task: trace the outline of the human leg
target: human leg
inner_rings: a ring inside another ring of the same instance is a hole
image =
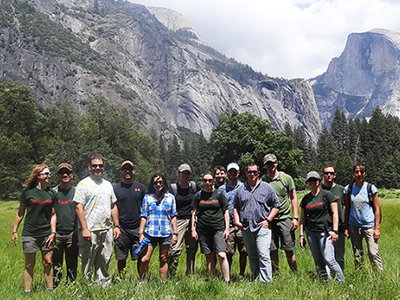
[[[193,275],[194,273],[195,264],[195,260],[198,248],[198,242],[192,238],[191,233],[191,224],[189,220],[187,227],[186,226],[185,241],[186,253],[187,257],[186,258],[186,275]]]
[[[247,230],[243,230],[242,233],[244,242],[249,260],[250,267],[252,272],[253,279],[254,279],[258,276],[260,271],[259,268],[259,263],[257,247],[256,242],[255,233],[253,233]]]
[[[258,256],[259,256],[259,266],[260,282],[272,282],[272,267],[270,255],[271,230],[268,228],[261,227],[257,234],[256,240]]]
[[[323,252],[322,250],[324,239],[324,233],[322,232],[317,232],[307,231],[307,240],[313,257],[317,272],[320,276],[324,278],[328,278],[325,268],[326,264],[325,260],[323,256]]]
[[[81,232],[80,230],[78,237],[79,255],[81,258],[81,264],[82,276],[87,280],[91,279],[89,278],[95,275],[93,273],[95,259],[97,254],[98,248],[98,246],[96,240],[96,232],[91,232],[92,236],[92,241],[84,240]]]
[[[345,238],[344,232],[339,232],[338,239],[334,245],[335,251],[335,259],[343,271],[344,271],[345,263],[344,257],[345,251],[345,242],[346,236]]]
[[[239,275],[242,276],[244,276],[245,271],[247,262],[247,254],[245,246],[243,240],[242,230],[240,230],[238,229],[236,233],[236,239],[235,239],[239,254],[239,263],[240,271]]]
[[[230,280],[230,270],[227,258],[227,256],[226,252],[218,252],[217,255],[219,260],[221,272],[223,277],[226,282],[229,282]]]
[[[30,292],[33,280],[33,272],[36,260],[36,253],[25,253],[25,260],[24,279],[24,286],[25,292]]]
[[[216,276],[216,267],[215,252],[211,252],[206,254],[205,255],[207,266],[207,268],[212,275],[215,276]]]
[[[108,286],[111,282],[111,276],[108,270],[109,265],[111,258],[113,249],[112,245],[113,239],[113,232],[111,228],[107,230],[103,230],[99,232],[98,237],[99,250],[96,258],[94,267],[95,271],[95,278],[97,283],[103,287]]]
[[[365,238],[367,245],[369,259],[371,263],[372,266],[376,268],[379,272],[383,272],[383,267],[381,258],[379,253],[378,240],[373,239],[373,235],[374,229],[372,228],[363,228],[363,234]]]
[[[65,237],[64,235],[57,234],[55,240],[55,245],[53,250],[52,261],[53,265],[54,285],[56,286],[61,282],[62,278],[62,267],[63,263],[64,249],[66,248]]]
[[[292,271],[297,271],[297,266],[296,257],[294,253],[294,251],[290,250],[286,250],[285,252],[287,260],[289,266]]]
[[[139,269],[139,278],[142,280],[146,279],[146,278],[148,274],[148,268],[151,257],[155,247],[149,244],[147,248],[146,254],[141,258],[141,261]]]
[[[188,220],[182,219],[178,219],[177,222],[177,228],[178,232],[177,241],[174,245],[170,245],[169,251],[168,254],[168,275],[170,276],[174,276],[177,270],[179,262],[180,255],[181,255],[183,247],[183,242],[185,238],[186,230],[186,221]]]
[[[354,257],[355,267],[356,269],[360,269],[363,263],[363,247],[362,242],[363,236],[360,227],[357,227],[349,226],[350,235]]]
[[[321,245],[322,249],[322,251],[325,262],[328,267],[330,271],[330,273],[335,275],[335,280],[342,282],[344,282],[345,278],[342,270],[339,264],[336,262],[335,257],[335,251],[333,243],[332,245],[332,241],[329,237],[331,236],[328,234],[324,233],[324,237]]]
[[[162,244],[164,245],[160,245],[159,253],[160,271],[160,278],[163,279],[167,278],[168,268],[168,252],[170,245],[168,244]]]
[[[48,289],[53,289],[53,271],[52,258],[53,250],[43,250],[41,251],[42,257],[42,262],[44,269],[44,277],[46,285]]]
[[[237,227],[230,227],[230,233],[228,238],[226,242],[226,251],[229,268],[230,270],[231,268],[231,267],[236,248],[236,237],[235,239]]]
[[[77,230],[75,230],[69,234],[68,237],[66,244],[65,254],[65,258],[67,270],[67,283],[71,283],[75,281],[77,276],[78,256],[77,235]],[[53,251],[53,255],[54,257],[54,253]]]

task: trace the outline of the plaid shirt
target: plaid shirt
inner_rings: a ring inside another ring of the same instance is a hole
[[[158,205],[156,204],[157,200],[156,196],[153,194],[146,194],[143,200],[141,217],[147,219],[145,233],[152,237],[167,237],[172,234],[171,219],[177,215],[176,208],[176,204],[174,196],[170,193],[166,193],[162,202]]]

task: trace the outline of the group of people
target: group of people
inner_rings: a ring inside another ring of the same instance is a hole
[[[278,248],[284,249],[290,269],[296,272],[295,231],[299,227],[299,241],[302,248],[306,245],[305,233],[312,253],[318,274],[328,279],[333,274],[337,280],[343,281],[345,237],[350,235],[357,267],[361,266],[363,254],[362,239],[366,239],[369,257],[372,263],[379,271],[383,270],[378,248],[380,217],[379,201],[376,187],[365,182],[366,171],[364,165],[356,164],[353,171],[354,181],[345,188],[334,183],[336,175],[333,166],[325,166],[322,175],[314,171],[308,173],[306,181],[311,191],[300,201],[301,215],[299,221],[298,202],[294,181],[291,176],[278,170],[278,160],[274,154],[267,154],[264,158],[264,166],[267,171],[265,180],[261,180],[259,166],[252,162],[245,167],[246,182],[239,181],[240,169],[236,163],[230,163],[227,167],[217,166],[212,173],[207,173],[202,177],[203,189],[190,179],[192,172],[189,164],[181,164],[178,169],[179,181],[170,185],[160,172],[153,175],[147,188],[133,180],[135,171],[134,164],[129,160],[122,162],[120,172],[123,180],[114,186],[102,177],[104,170],[104,159],[99,153],[91,157],[88,167],[89,176],[79,182],[76,188],[72,186],[73,170],[69,163],[61,163],[58,168],[59,185],[53,189],[48,186],[51,174],[48,166],[42,164],[35,167],[24,185],[13,229],[12,240],[15,246],[18,241],[17,229],[25,215],[25,220],[21,239],[25,256],[24,287],[26,294],[31,291],[36,252],[41,251],[47,289],[52,290],[62,279],[63,256],[65,256],[68,283],[74,282],[77,274],[78,254],[81,259],[83,277],[102,286],[108,286],[112,280],[108,269],[113,250],[113,243],[119,273],[123,274],[129,254],[136,261],[140,280],[145,280],[148,274],[150,260],[155,248],[159,246],[159,271],[161,280],[175,275],[184,243],[186,250],[186,275],[194,274],[195,259],[199,243],[201,251],[205,256],[209,272],[216,277],[216,264],[218,259],[222,277],[226,282],[230,282],[230,271],[236,247],[239,253],[239,277],[244,276],[248,257],[253,278],[259,277],[260,282],[272,282],[272,274],[279,271],[279,261]],[[137,248],[145,250],[138,253]]]

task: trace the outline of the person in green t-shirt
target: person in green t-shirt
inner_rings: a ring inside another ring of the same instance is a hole
[[[298,226],[298,200],[294,182],[291,176],[278,170],[278,160],[274,154],[267,154],[264,158],[264,166],[268,172],[266,177],[267,181],[274,189],[281,205],[279,212],[272,222],[271,227],[272,233],[270,253],[272,264],[273,272],[279,271],[279,254],[278,256],[279,240],[281,249],[285,251],[286,256],[289,266],[292,271],[296,271],[297,269],[296,257],[294,253],[295,243],[295,231]],[[290,213],[291,208],[293,213],[293,218]]]
[[[226,241],[229,236],[229,219],[228,202],[223,192],[214,188],[214,177],[210,172],[203,176],[204,189],[200,191],[194,196],[192,204],[192,237],[197,241],[199,239],[201,251],[205,255],[208,268],[211,274],[216,275],[216,253],[219,260],[221,272],[223,277],[226,282],[230,281],[229,265],[226,252]]]
[[[33,169],[30,176],[23,186],[25,186],[19,199],[20,203],[16,216],[13,228],[12,239],[14,245],[18,244],[18,236],[17,231],[26,211],[26,216],[22,234],[23,252],[25,256],[24,287],[26,293],[30,293],[33,279],[33,274],[36,258],[36,253],[40,248],[42,256],[42,261],[44,268],[44,276],[46,285],[48,290],[53,290],[53,278],[52,257],[54,242],[56,234],[56,216],[55,207],[57,204],[57,196],[56,192],[47,186],[51,175],[48,165],[40,164]]]
[[[304,248],[306,244],[304,236],[304,229],[307,233],[307,238],[318,274],[323,278],[327,279],[331,277],[330,274],[335,275],[335,280],[344,282],[345,278],[341,268],[335,259],[334,252],[334,245],[338,239],[339,216],[338,218],[337,199],[328,191],[323,191],[320,189],[321,177],[317,172],[312,171],[307,174],[306,182],[311,191],[303,198],[300,205],[301,209],[301,214],[299,230],[299,235],[300,247]],[[328,222],[330,215],[332,218],[332,225]],[[329,275],[326,270],[327,267],[331,270]],[[324,193],[325,193],[329,204],[326,203]]]
[[[75,187],[72,186],[71,181],[73,177],[73,173],[72,166],[67,163],[61,163],[58,168],[58,176],[60,183],[55,189],[57,191],[58,199],[58,204],[56,208],[57,220],[57,234],[54,247],[52,261],[53,259],[54,284],[58,285],[62,279],[62,273],[63,257],[65,253],[65,259],[67,270],[67,283],[72,283],[76,278],[77,274],[78,252],[78,240],[77,217],[73,200],[75,193]]]

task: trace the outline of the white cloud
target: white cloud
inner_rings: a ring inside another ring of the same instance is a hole
[[[380,0],[251,0],[244,1],[228,0],[131,0],[133,2],[149,6],[167,7],[180,13],[194,26],[196,30],[208,44],[223,53],[243,63],[249,64],[252,68],[272,76],[290,78],[302,77],[309,78],[322,74],[326,70],[331,59],[340,55],[344,48],[347,36],[354,32],[362,32],[377,28],[383,28],[400,32],[400,24],[397,20],[400,13],[400,3],[396,1]]]

